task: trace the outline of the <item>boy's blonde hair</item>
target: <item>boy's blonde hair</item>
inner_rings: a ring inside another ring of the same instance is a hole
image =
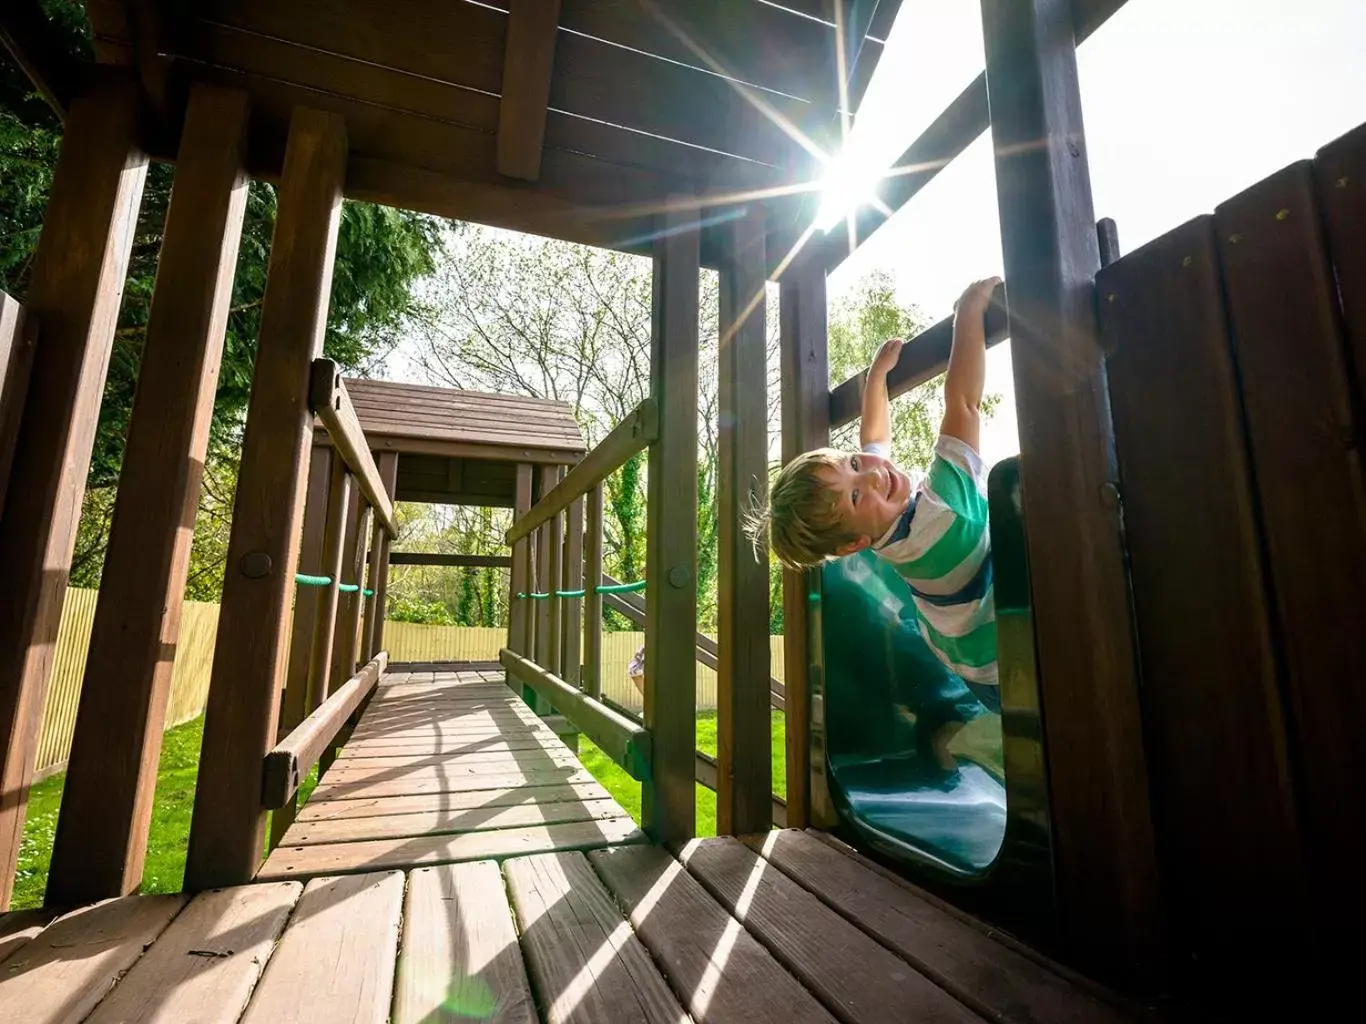
[[[816,565],[833,555],[839,546],[857,538],[841,524],[835,497],[819,472],[823,469],[834,469],[848,457],[847,453],[832,448],[820,448],[799,455],[782,467],[771,485],[768,507],[749,517],[745,527],[757,549],[767,534],[775,555],[789,569],[800,569]]]

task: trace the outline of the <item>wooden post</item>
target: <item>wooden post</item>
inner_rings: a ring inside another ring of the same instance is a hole
[[[696,832],[695,783],[696,704],[694,634],[697,616],[696,561],[699,233],[694,212],[672,211],[662,216],[654,254],[651,348],[651,394],[659,407],[659,437],[649,448],[648,465],[645,722],[653,743],[652,779],[642,793],[643,825],[656,843],[689,841]]]
[[[330,695],[345,683],[355,671],[356,647],[362,594],[358,591],[339,593],[336,624],[326,693]],[[347,512],[341,573],[341,582],[348,585],[360,585],[364,560],[364,534],[368,531],[370,508],[358,487],[353,486]]]
[[[717,834],[747,834],[767,831],[772,825],[772,784],[768,560],[766,551],[760,560],[743,529],[744,513],[767,504],[767,430],[764,220],[761,211],[755,209],[727,227],[727,250],[721,270],[718,365],[718,647],[717,725],[718,731]]]
[[[25,312],[42,326],[42,342],[35,347],[0,529],[0,776],[0,909],[7,908],[25,819],[27,796],[103,389],[148,158],[135,147],[137,94],[132,82],[121,79],[72,104],[32,272]]]
[[[780,285],[780,355],[782,435],[781,456],[784,463],[802,453],[829,443],[829,378],[826,329],[827,325],[826,274],[819,262],[812,260],[793,267]],[[819,571],[796,572],[783,570],[786,779],[787,825],[795,829],[812,825],[813,795],[812,773],[818,760],[811,757],[813,668],[819,662],[810,597],[819,584]]]
[[[264,845],[264,811],[261,805],[263,756],[274,742],[285,636],[296,563],[313,417],[307,401],[311,364],[322,348],[347,156],[345,124],[335,115],[299,107],[293,114],[284,164],[233,518],[184,885],[190,891],[248,882],[257,870]]]
[[[98,598],[47,889],[48,904],[77,905],[131,893],[141,882],[165,714],[178,636],[191,542],[247,194],[244,166],[247,95],[200,85],[191,93],[168,213],[103,576]]]
[[[1135,651],[1117,509],[1112,427],[1094,308],[1094,276],[1100,266],[1077,78],[1072,6],[1064,0],[983,0],[988,82],[1020,436],[1023,495],[1049,777],[1056,875],[1065,943],[1092,970],[1138,980],[1151,969],[1160,941],[1160,906],[1139,705]]]
[[[526,657],[532,654],[526,631],[530,620],[528,610],[530,602],[526,597],[518,598],[518,594],[528,594],[531,588],[530,569],[530,557],[531,539],[523,538],[514,543],[511,550],[512,566],[510,572],[509,597],[509,648]],[[514,521],[524,515],[531,506],[532,482],[532,468],[530,464],[522,463],[516,466],[514,501]]]
[[[581,687],[581,663],[583,631],[583,598],[565,598],[563,603],[561,677],[572,686]],[[583,555],[584,501],[580,499],[572,504],[568,511],[562,575],[564,590],[571,592],[584,589]]]
[[[0,292],[0,516],[3,512],[6,491],[27,390],[37,331],[37,320],[26,319],[21,305],[5,293]]]
[[[387,532],[381,529],[377,531],[380,551],[375,564],[376,568],[371,585],[375,592],[373,600],[375,612],[370,634],[369,653],[366,659],[367,663],[384,649],[383,631],[386,611],[387,589],[391,540]],[[396,490],[398,454],[393,452],[383,452],[378,455],[377,463],[386,492],[392,497]]]
[[[379,517],[375,517],[371,526],[365,576],[362,588],[372,590],[368,597],[362,592],[363,612],[357,660],[359,664],[367,664],[377,654],[375,622],[378,606],[380,566],[381,557],[388,557],[383,543],[388,535]],[[384,464],[382,456],[376,456],[376,463],[383,480]],[[393,499],[394,486],[392,482],[384,481],[386,492]]]
[[[586,591],[584,602],[584,660],[582,686],[585,692],[596,699],[601,696],[602,630],[602,595],[595,589],[602,583],[603,539],[603,485],[599,483],[587,493],[587,501],[584,584]]]
[[[330,583],[320,590],[312,633],[307,690],[307,706],[310,713],[327,698],[340,601],[340,588],[345,562],[346,526],[355,488],[340,452],[333,448],[330,455],[329,490],[323,541],[323,554],[319,569],[320,574],[330,579]]]

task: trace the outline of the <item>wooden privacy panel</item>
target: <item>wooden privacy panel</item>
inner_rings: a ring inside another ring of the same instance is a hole
[[[1361,796],[1366,770],[1366,747],[1358,735],[1366,712],[1366,648],[1361,639],[1362,614],[1366,607],[1366,482],[1363,478],[1359,410],[1355,409],[1334,271],[1329,261],[1310,161],[1286,168],[1219,207],[1216,216],[1236,359],[1241,381],[1275,599],[1288,675],[1288,693],[1303,789],[1304,817],[1316,870],[1338,929],[1357,917],[1363,902],[1360,884],[1344,885],[1336,874],[1344,854],[1361,849],[1366,836],[1366,814]]]
[[[1165,885],[1181,961],[1196,956],[1203,969],[1231,978],[1255,964],[1284,964],[1286,946],[1299,948],[1302,875],[1269,606],[1257,536],[1255,505],[1210,216],[1202,216],[1103,270],[1098,277],[1101,325],[1106,349],[1137,627],[1142,656],[1145,733]]]
[[[1366,124],[1319,151],[1315,161],[1320,199],[1354,366],[1358,402],[1366,398]]]

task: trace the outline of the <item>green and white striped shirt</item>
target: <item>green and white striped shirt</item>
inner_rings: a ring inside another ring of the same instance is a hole
[[[948,668],[970,683],[998,684],[995,614],[985,469],[978,453],[959,439],[940,435],[927,475],[913,485],[909,507],[874,547],[876,554],[892,563],[909,584],[920,630],[928,645]],[[867,450],[886,456],[882,446],[870,445]]]

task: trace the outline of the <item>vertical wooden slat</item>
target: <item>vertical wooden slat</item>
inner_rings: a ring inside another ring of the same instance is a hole
[[[584,602],[584,658],[582,686],[586,693],[596,698],[601,695],[602,675],[602,595],[596,590],[602,581],[603,539],[603,485],[599,483],[588,492],[587,499],[584,584],[586,591]]]
[[[535,661],[543,667],[549,667],[550,599],[529,599],[533,626],[532,646]],[[548,567],[550,560],[550,531],[546,525],[533,532],[531,540],[534,544],[533,584],[531,593],[547,593],[554,587],[548,576]],[[553,487],[555,479],[552,466],[538,467],[538,500]]]
[[[365,581],[362,586],[373,591],[368,597],[363,594],[363,618],[361,626],[357,661],[362,664],[368,663],[375,656],[375,617],[378,610],[382,615],[382,609],[377,601],[379,588],[380,560],[384,553],[382,543],[387,535],[382,523],[376,518],[372,518],[366,564]],[[386,493],[393,497],[392,485],[385,483]],[[377,468],[384,472],[377,458]]]
[[[121,78],[71,105],[26,302],[26,313],[42,325],[42,342],[35,348],[0,528],[0,769],[0,910],[8,905],[22,830],[37,738],[118,311],[148,160],[136,147],[136,92],[132,83]]]
[[[1353,921],[1366,909],[1366,889],[1337,883],[1341,852],[1366,843],[1366,814],[1361,797],[1361,779],[1366,776],[1366,750],[1354,725],[1366,715],[1366,653],[1359,636],[1366,599],[1366,469],[1363,465],[1361,410],[1353,398],[1353,377],[1338,303],[1339,281],[1329,260],[1310,162],[1304,161],[1279,172],[1218,207],[1216,216],[1229,308],[1277,614],[1281,627],[1306,833],[1317,892],[1313,908],[1337,967],[1348,966],[1337,952],[1353,941]]]
[[[557,591],[563,590],[563,562],[564,514],[553,516],[546,526],[548,557],[546,568],[546,589],[551,595],[546,601],[548,608],[548,632],[546,648],[549,660],[542,665],[558,676],[563,674],[562,655],[563,615],[565,599],[557,596]],[[552,481],[557,485],[562,476],[558,466],[553,472]]]
[[[27,390],[37,331],[37,320],[26,320],[22,306],[7,294],[0,292],[0,514],[3,513],[6,491]]]
[[[375,591],[374,601],[375,615],[372,627],[369,656],[367,662],[384,649],[384,637],[390,548],[392,540],[382,528],[379,533],[380,552],[376,564],[376,581],[371,585]],[[392,497],[396,490],[398,454],[393,452],[383,452],[377,456],[377,466],[387,493]]]
[[[581,686],[581,670],[583,615],[583,598],[565,598],[563,607],[562,636],[562,678],[574,686]],[[583,554],[584,503],[581,499],[571,505],[566,516],[567,530],[564,547],[563,590],[572,592],[584,588]]]
[[[530,600],[517,595],[529,593],[531,588],[530,565],[531,539],[523,538],[514,544],[511,552],[512,564],[510,572],[508,646],[513,650],[530,658],[532,654],[527,633],[530,620],[529,610]],[[532,465],[520,462],[516,468],[514,499],[514,519],[518,519],[530,509],[532,489]]]
[[[344,561],[345,533],[348,512],[354,495],[355,485],[340,453],[334,448],[330,453],[329,489],[323,540],[323,555],[318,572],[332,581],[320,590],[312,632],[307,691],[307,706],[310,713],[326,699],[335,641]]]
[[[659,438],[648,448],[645,724],[652,737],[652,780],[642,788],[643,825],[656,842],[687,841],[696,831],[694,770],[696,733],[694,634],[697,617],[696,562],[699,235],[695,214],[682,209],[663,214],[654,254],[651,347],[651,395],[659,406]]]
[[[75,905],[126,894],[140,886],[193,531],[248,188],[243,166],[248,105],[245,93],[197,86],[189,101],[168,213],[78,713],[48,883],[48,903]]]
[[[307,399],[311,362],[321,354],[347,158],[345,124],[335,115],[298,107],[291,119],[244,439],[184,884],[191,890],[242,883],[251,878],[262,854],[264,815],[261,805],[262,757],[273,742],[290,598],[293,591],[312,419]]]
[[[353,675],[355,667],[356,643],[362,594],[359,590],[339,594],[337,618],[327,690],[329,694],[341,687]],[[370,509],[358,486],[354,486],[348,508],[341,576],[341,581],[348,585],[356,585],[362,576],[365,534],[368,530]]]
[[[761,210],[756,209],[727,227],[727,250],[720,273],[720,304],[718,360],[718,557],[717,834],[745,834],[769,830],[772,822],[772,771],[769,684],[769,597],[767,552],[760,561],[742,526],[745,513],[767,504],[767,378],[764,220]]]
[[[1071,5],[1063,0],[983,0],[984,40],[1020,439],[1029,563],[1051,789],[1051,814],[1064,939],[1077,957],[1098,971],[1138,978],[1149,970],[1161,943],[1156,865],[1139,708],[1135,651],[1117,511],[1106,499],[1115,484],[1113,445],[1101,352],[1095,336],[1094,278],[1099,262],[1078,84]]]
[[[280,721],[280,735],[286,734],[303,720],[311,710],[309,703],[309,671],[314,641],[318,606],[322,596],[318,587],[299,586],[295,593],[288,665]],[[302,536],[297,571],[309,575],[324,575],[326,525],[331,481],[332,451],[329,446],[315,444],[311,451]]]
[[[780,344],[782,459],[785,463],[805,451],[829,444],[829,424],[826,275],[817,261],[809,261],[791,269],[780,285]],[[809,594],[817,583],[817,573],[783,570],[785,720],[787,825],[796,829],[811,825],[813,759],[811,755],[812,667],[816,660]]]
[[[1176,963],[1190,966],[1209,990],[1232,992],[1250,969],[1265,979],[1252,997],[1262,1001],[1281,979],[1298,977],[1288,966],[1305,947],[1304,879],[1273,634],[1237,380],[1232,360],[1212,218],[1202,216],[1102,271],[1097,282],[1124,502],[1125,529],[1142,661],[1146,735],[1172,939],[1181,947]]]

